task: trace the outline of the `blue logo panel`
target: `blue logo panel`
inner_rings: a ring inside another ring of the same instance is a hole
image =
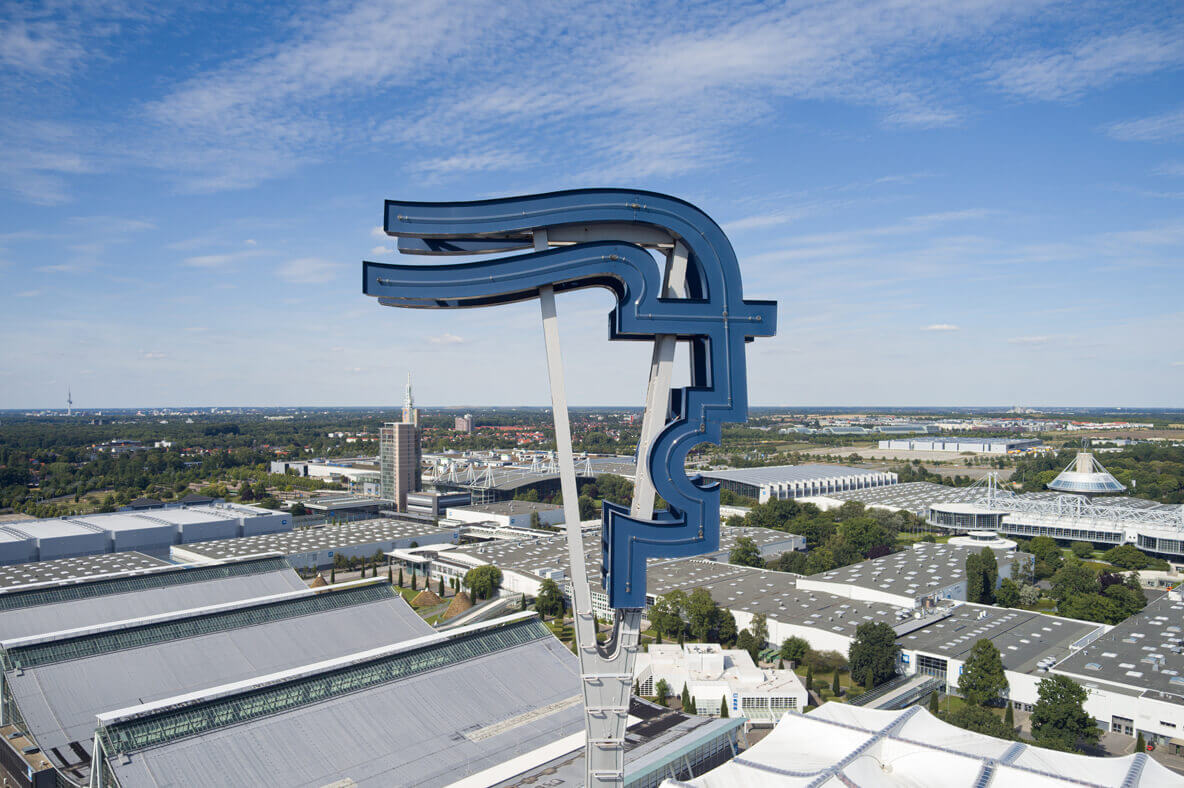
[[[399,247],[404,253],[432,255],[471,255],[531,250],[534,232],[598,226],[653,228],[680,240],[688,248],[687,298],[663,298],[662,273],[649,251],[628,241],[594,241],[474,262],[437,265],[401,265],[366,262],[363,267],[363,291],[385,305],[415,308],[473,308],[533,299],[545,285],[560,291],[597,287],[613,291],[617,303],[609,315],[609,339],[651,341],[660,335],[672,335],[690,344],[691,386],[673,390],[667,420],[645,459],[658,495],[669,505],[650,520],[632,519],[627,508],[604,503],[602,538],[602,582],[613,608],[644,608],[646,559],[694,556],[719,549],[719,485],[686,476],[685,459],[699,443],[719,443],[723,422],[744,422],[747,416],[745,342],[775,333],[776,307],[774,302],[743,300],[740,271],[730,243],[720,227],[692,204],[665,195],[631,190],[589,189],[474,202],[436,203],[386,202],[385,230],[400,238]]]

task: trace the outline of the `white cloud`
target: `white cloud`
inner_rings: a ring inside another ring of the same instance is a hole
[[[17,297],[26,298],[32,298],[37,296],[41,294],[41,290],[28,290],[17,293]]]
[[[932,324],[925,327],[921,330],[932,332],[952,332],[960,330],[959,326],[951,324],[940,323],[938,324]]]
[[[140,357],[144,360],[155,361],[164,360],[168,358],[168,354],[158,351],[141,351]]]
[[[371,254],[376,255],[388,255],[396,253],[397,250],[395,248],[379,245],[371,249]]]
[[[1018,337],[1008,338],[1007,343],[1015,345],[1028,345],[1030,346],[1047,344],[1052,338],[1048,336],[1022,336]]]
[[[1106,133],[1113,138],[1123,141],[1163,142],[1184,138],[1184,108],[1144,118],[1112,123],[1105,127]]]
[[[132,233],[155,229],[156,225],[152,222],[140,219],[106,216],[88,216],[84,217],[75,217],[70,220],[72,224],[79,225],[86,228],[88,232],[98,232],[106,234],[123,234]]]
[[[427,341],[431,344],[436,345],[452,345],[461,344],[465,342],[463,338],[447,332],[440,335],[427,337]]]
[[[1184,361],[1177,361],[1171,363],[1171,366],[1176,367],[1184,367]]]
[[[880,1],[748,9],[735,13],[715,4],[656,3],[615,6],[578,0],[542,6],[517,0],[478,0],[450,5],[446,16],[432,0],[390,0],[312,9],[277,27],[285,37],[190,77],[144,110],[159,136],[142,154],[148,164],[180,175],[184,190],[205,192],[250,186],[352,145],[413,145],[403,166],[439,178],[548,165],[565,181],[662,179],[736,159],[736,135],[749,134],[794,101],[833,101],[873,109],[888,126],[928,128],[958,124],[965,113],[950,76],[916,61],[916,52],[983,44],[1015,52],[1015,30],[1038,22],[1047,0],[909,4]],[[345,120],[360,99],[375,111],[366,125]],[[656,108],[683,107],[687,122],[674,124]],[[520,20],[528,16],[535,34],[520,35]]]
[[[335,279],[344,270],[341,264],[321,258],[313,257],[308,257],[289,260],[278,267],[277,272],[282,279],[290,282],[300,284],[321,284]]]
[[[1105,87],[1127,78],[1148,74],[1184,64],[1184,27],[1177,26],[1157,29],[1138,29],[1090,38],[1058,51],[1035,52],[999,61],[988,72],[987,77],[992,84],[1005,91],[1024,98],[1048,100],[1063,100],[1076,98],[1087,92]]]
[[[191,256],[184,259],[183,264],[190,267],[205,268],[217,268],[226,266],[266,254],[263,250],[250,250],[244,251]]]
[[[500,171],[525,167],[532,162],[525,154],[508,151],[486,151],[484,152],[465,153],[418,161],[411,166],[413,170],[435,175],[465,174],[479,172]]]
[[[1157,174],[1172,176],[1179,176],[1184,177],[1184,162],[1176,161],[1171,161],[1162,164],[1153,171]]]
[[[101,44],[104,40],[127,34],[126,23],[133,20],[141,25],[166,10],[131,0],[115,0],[110,2],[82,2],[14,3],[5,5],[5,23],[0,28],[0,66],[22,72],[28,78],[54,78],[75,70],[88,60],[100,57]]]
[[[385,241],[389,240],[390,236],[384,231],[383,227],[377,226],[370,229],[370,236],[373,238]]]

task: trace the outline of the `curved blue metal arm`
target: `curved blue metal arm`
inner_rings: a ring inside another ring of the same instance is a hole
[[[637,191],[594,189],[464,203],[386,202],[386,232],[400,237],[400,249],[408,253],[446,255],[513,251],[529,248],[536,230],[561,231],[593,225],[647,226],[683,243],[688,250],[688,298],[663,298],[662,275],[649,252],[634,243],[611,241],[577,242],[570,246],[478,262],[422,266],[364,263],[363,290],[385,305],[418,308],[465,308],[507,303],[537,297],[539,288],[549,285],[558,291],[594,287],[608,288],[618,299],[609,321],[610,339],[651,340],[660,335],[672,335],[689,342],[692,362],[691,386],[671,391],[671,416],[652,444],[646,462],[656,490],[669,507],[645,521],[632,518],[626,508],[604,503],[602,580],[612,608],[644,608],[646,559],[689,556],[719,549],[719,488],[685,474],[685,460],[691,449],[704,442],[719,443],[722,422],[743,422],[747,415],[745,341],[775,333],[775,303],[743,300],[739,266],[725,234],[711,219],[689,203],[664,195]]]

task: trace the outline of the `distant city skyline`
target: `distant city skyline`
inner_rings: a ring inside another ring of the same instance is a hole
[[[1179,3],[858,3],[799,7],[662,2],[626,8],[587,3],[465,2],[348,2],[283,9],[162,7],[132,0],[110,5],[9,4],[0,16],[0,409],[65,409],[68,391],[74,408],[397,405],[409,370],[427,407],[547,405],[546,372],[537,303],[445,314],[383,309],[360,293],[361,259],[398,260],[393,241],[380,231],[383,199],[464,199],[597,185],[654,189],[693,201],[725,226],[741,261],[747,297],[779,301],[779,335],[749,347],[750,395],[753,406],[1047,406],[1184,407],[1184,10]],[[607,293],[561,294],[559,308],[572,406],[641,406],[650,351],[639,343],[607,343]]]

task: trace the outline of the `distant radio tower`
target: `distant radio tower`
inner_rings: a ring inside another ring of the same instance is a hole
[[[67,407],[67,415],[68,417],[72,416],[72,394],[70,389],[68,386]]]

